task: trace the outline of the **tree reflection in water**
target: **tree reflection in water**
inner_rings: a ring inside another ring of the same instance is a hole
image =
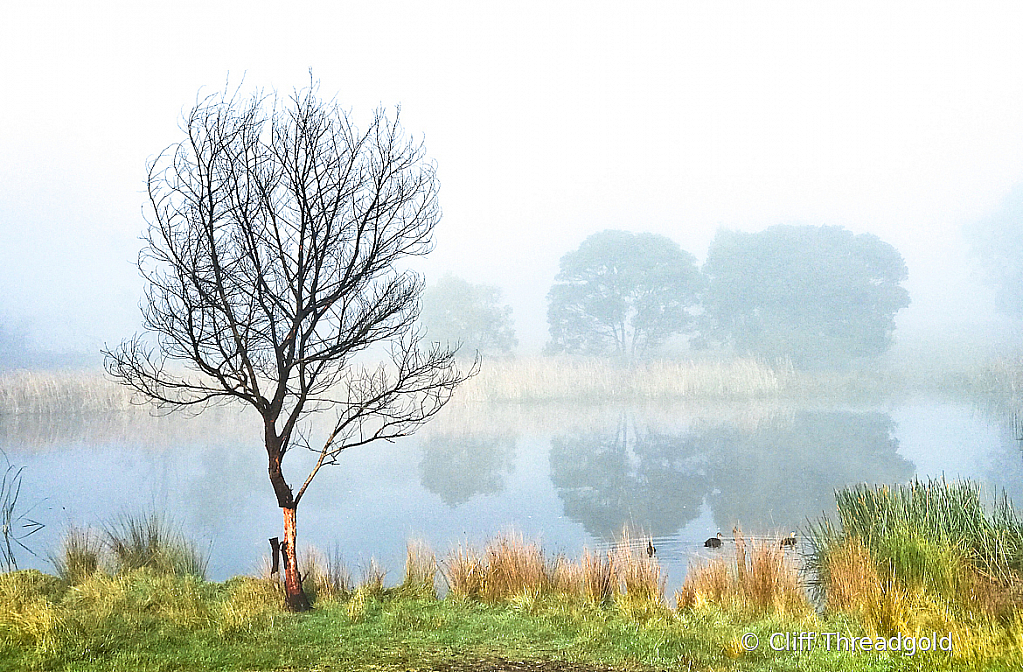
[[[897,454],[898,442],[894,435],[894,424],[889,414],[877,412],[829,411],[800,411],[787,418],[777,418],[763,422],[752,432],[725,425],[709,428],[698,438],[701,448],[707,452],[713,465],[713,489],[708,496],[716,525],[728,529],[738,521],[747,529],[787,531],[805,523],[805,519],[835,510],[834,490],[855,483],[896,483],[908,481],[915,473],[914,464]]]
[[[505,488],[504,478],[514,470],[514,436],[485,437],[445,434],[429,436],[422,444],[422,456],[419,466],[420,481],[424,488],[437,495],[451,508],[465,503],[477,494],[498,494]]]
[[[830,412],[802,411],[762,421],[754,428],[725,424],[705,424],[674,433],[644,430],[624,415],[614,431],[551,438],[551,479],[564,505],[565,514],[584,526],[591,535],[607,539],[628,524],[656,536],[673,535],[698,516],[704,502],[711,507],[716,527],[728,530],[738,521],[749,531],[793,530],[809,518],[834,508],[833,490],[855,482],[904,482],[914,475],[914,464],[898,455],[892,418],[883,412]]]
[[[699,451],[689,435],[674,435],[638,429],[624,413],[613,433],[552,437],[550,454],[551,480],[564,504],[565,515],[582,524],[592,536],[607,539],[620,532],[626,524],[655,536],[670,535],[698,516],[709,483],[706,456]]]

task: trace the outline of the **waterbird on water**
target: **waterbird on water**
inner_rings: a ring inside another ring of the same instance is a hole
[[[780,548],[784,548],[788,547],[793,548],[796,546],[797,541],[796,536],[796,532],[792,531],[788,537],[781,539],[780,544]]]
[[[652,544],[652,539],[648,538],[648,542],[647,545],[646,550],[648,557],[653,557],[656,553],[656,548]]]
[[[722,536],[719,531],[716,536],[709,538],[705,541],[704,546],[708,548],[720,548],[722,544]]]

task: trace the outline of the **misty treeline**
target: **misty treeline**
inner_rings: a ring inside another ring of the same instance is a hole
[[[1023,318],[1023,255],[1019,255],[1019,244],[1023,237],[1023,187],[1017,187],[1002,203],[1000,207],[988,216],[964,228],[964,233],[974,259],[978,262],[979,275],[994,289],[997,309],[1004,314],[1014,318]]]
[[[561,258],[559,272],[548,294],[549,354],[578,354],[630,361],[674,351],[715,350],[772,361],[785,360],[804,368],[843,366],[855,359],[879,356],[892,345],[896,314],[911,303],[903,284],[909,273],[900,252],[872,234],[855,234],[841,227],[778,225],[757,233],[719,230],[701,268],[693,255],[664,235],[608,230],[594,234]],[[447,276],[426,292],[422,317],[432,339],[461,342],[467,351],[509,355],[515,343],[509,307],[500,305],[500,290]]]
[[[62,367],[79,367],[94,364],[94,359],[83,353],[62,353],[43,350],[34,343],[24,330],[15,326],[7,319],[0,317],[0,371],[7,371],[15,369],[44,369]]]

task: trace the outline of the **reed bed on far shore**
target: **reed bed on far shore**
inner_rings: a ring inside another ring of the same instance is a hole
[[[760,398],[778,395],[788,387],[795,371],[788,365],[771,366],[755,359],[746,358],[724,361],[663,360],[623,365],[607,359],[564,357],[493,360],[484,362],[479,374],[465,384],[458,392],[458,398],[466,402],[494,401],[517,402],[541,402],[561,400],[634,401],[664,399],[697,399]]]
[[[1023,395],[1023,364],[1013,359],[999,360],[983,365],[941,371],[894,368],[884,364],[838,371],[800,371],[785,359],[769,362],[752,357],[720,359],[662,359],[628,364],[605,358],[568,356],[538,357],[485,359],[478,374],[458,388],[452,405],[472,406],[484,403],[527,404],[655,404],[685,402],[723,403],[734,400],[817,400],[823,397],[853,398],[898,392]],[[47,417],[93,414],[133,409],[133,392],[111,380],[100,370],[17,371],[0,373],[0,415],[40,416]]]
[[[577,402],[660,401],[700,399],[772,398],[792,387],[795,374],[787,363],[772,366],[754,359],[705,362],[662,360],[626,366],[600,358],[538,357],[485,361],[478,375],[466,382],[457,392],[456,401],[464,403],[493,402],[527,403],[561,401]],[[14,371],[0,374],[0,415],[72,415],[133,409],[132,391],[109,379],[100,371]]]
[[[106,378],[103,372],[91,370],[55,370],[51,371],[17,370],[0,374],[0,415],[75,415],[128,410],[133,408],[131,391]]]

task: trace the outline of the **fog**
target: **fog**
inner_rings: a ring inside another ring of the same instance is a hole
[[[1013,225],[1013,192],[1023,183],[1023,8],[1013,3],[934,4],[704,3],[517,3],[500,7],[471,3],[290,3],[170,3],[156,7],[111,2],[26,4],[5,9],[0,78],[0,323],[50,352],[92,353],[137,331],[142,285],[134,265],[144,225],[146,163],[181,136],[179,117],[201,95],[231,85],[274,88],[285,94],[308,83],[310,67],[325,93],[364,119],[376,105],[400,106],[404,127],[424,140],[442,181],[443,219],[436,232],[436,250],[418,266],[431,279],[449,271],[472,282],[498,285],[512,306],[521,353],[538,352],[547,339],[545,298],[562,257],[590,234],[609,228],[666,235],[702,261],[718,227],[754,232],[776,224],[841,225],[855,233],[871,232],[898,249],[908,264],[911,305],[898,314],[897,348],[928,340],[983,354],[1013,345],[1018,323],[996,314],[996,295],[964,232],[979,224]]]

